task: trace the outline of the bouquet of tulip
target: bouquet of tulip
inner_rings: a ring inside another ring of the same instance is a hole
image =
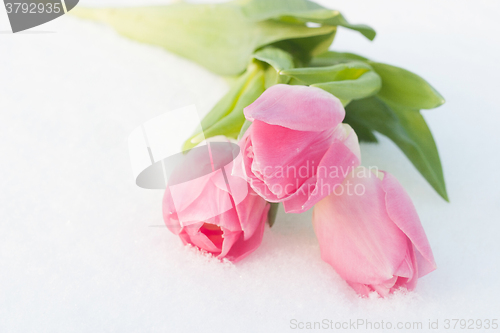
[[[397,180],[385,171],[360,166],[359,141],[378,142],[374,132],[387,136],[398,146],[435,190],[447,201],[447,196],[441,164],[435,142],[419,110],[435,108],[444,103],[443,97],[421,77],[404,69],[370,60],[360,55],[329,50],[339,26],[357,31],[372,41],[376,33],[370,26],[349,23],[340,13],[307,0],[237,0],[228,3],[199,5],[184,3],[162,6],[131,8],[77,8],[71,13],[81,17],[107,23],[123,35],[138,41],[160,46],[194,61],[217,74],[231,77],[232,83],[229,90],[203,119],[201,129],[186,140],[183,149],[187,157],[174,173],[179,180],[166,189],[163,205],[165,224],[185,242],[221,258],[237,262],[252,252],[261,244],[266,222],[272,227],[279,203],[283,203],[285,213],[301,213],[313,207],[313,224],[320,246],[322,258],[360,294],[365,296],[374,291],[383,296],[402,287],[412,290],[420,277],[436,269],[430,246],[411,200]],[[215,171],[190,181],[181,181],[187,168],[208,166]],[[210,157],[194,148],[209,138]],[[229,155],[231,159],[213,157]]]

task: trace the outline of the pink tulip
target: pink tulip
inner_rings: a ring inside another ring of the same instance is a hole
[[[336,184],[340,184],[350,171],[360,163],[360,154],[357,136],[350,126],[341,123],[345,115],[345,111],[340,101],[332,95],[318,88],[304,86],[276,85],[266,90],[254,103],[244,109],[245,118],[253,122],[240,142],[243,156],[243,165],[239,168],[235,168],[234,173],[246,179],[257,193],[270,202],[283,202],[286,212],[299,213],[311,208],[315,203],[331,193]]]
[[[261,243],[270,205],[253,191],[245,180],[239,177],[231,176],[232,163],[216,166],[215,155],[216,151],[212,148],[210,158],[203,154],[199,154],[193,158],[188,155],[197,153],[192,151],[187,154],[187,161],[178,168],[181,172],[176,174],[178,179],[183,179],[187,178],[186,174],[199,174],[207,165],[215,171],[199,177],[167,187],[163,201],[163,215],[165,223],[169,230],[180,237],[184,244],[190,244],[210,253],[220,259],[225,258],[235,262],[242,259],[258,248]]]
[[[325,198],[314,207],[313,224],[320,246],[322,259],[331,265],[342,278],[359,294],[365,296],[374,290],[383,297],[401,287],[412,291],[417,283],[417,279],[433,271],[436,267],[432,252],[419,218],[411,200],[397,180],[387,172],[372,172],[360,166],[329,196]]]

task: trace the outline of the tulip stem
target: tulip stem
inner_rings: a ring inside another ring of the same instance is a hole
[[[270,203],[271,206],[270,207],[268,214],[268,222],[270,227],[272,227],[274,224],[277,216],[279,205],[279,203]]]

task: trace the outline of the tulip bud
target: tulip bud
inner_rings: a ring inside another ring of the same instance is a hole
[[[173,172],[169,179],[170,183],[165,192],[163,203],[163,215],[165,223],[169,230],[180,237],[184,244],[190,244],[210,253],[221,259],[226,258],[232,261],[239,261],[255,250],[261,243],[269,209],[269,204],[252,190],[244,179],[230,175],[233,165],[231,144],[222,144],[216,145],[211,143],[210,157],[202,150],[196,148],[188,152]],[[204,172],[206,164],[213,171],[209,173]],[[224,150],[228,150],[225,155],[230,159],[224,159]],[[198,169],[197,178],[192,177]]]
[[[252,104],[244,109],[245,117],[252,123],[240,141],[243,160],[243,166],[234,172],[247,180],[255,191],[269,202],[283,202],[286,212],[299,213],[311,208],[314,204],[330,193],[360,162],[360,154],[357,136],[349,125],[342,124],[345,112],[341,102],[334,96],[318,88],[278,84],[268,89]]]
[[[361,295],[366,296],[373,291],[384,297],[402,286],[412,291],[417,283],[417,279],[433,271],[436,267],[432,252],[419,218],[411,200],[397,180],[386,172],[373,172],[360,166],[344,180],[343,184],[330,195],[322,200],[314,207],[313,224],[320,246],[322,259],[331,265],[342,278]],[[350,188],[351,192],[345,191]]]

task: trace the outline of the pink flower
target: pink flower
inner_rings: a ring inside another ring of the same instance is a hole
[[[372,172],[360,166],[332,194],[321,201],[314,207],[313,224],[320,246],[322,259],[331,265],[336,271],[359,295],[367,296],[371,291],[375,291],[383,297],[401,287],[413,290],[417,283],[417,279],[433,271],[436,267],[432,252],[419,218],[411,200],[397,180],[391,175],[385,172]]]
[[[219,162],[225,162],[217,167],[215,159],[217,151],[212,148],[209,159],[205,152],[198,153],[195,148],[187,154],[187,159],[180,165],[179,172],[171,178],[174,185],[167,187],[163,201],[163,215],[165,223],[169,230],[180,237],[183,243],[193,245],[214,255],[221,259],[226,258],[232,261],[239,261],[255,250],[261,243],[270,205],[266,201],[256,194],[242,178],[231,176],[232,162],[227,164],[227,159],[219,158]],[[204,173],[207,165],[212,172],[188,181],[187,173],[199,175]],[[177,179],[185,180],[178,183]]]
[[[256,192],[270,202],[284,202],[285,212],[300,213],[310,208],[317,202],[331,193],[335,185],[340,184],[350,171],[360,163],[360,155],[357,137],[351,127],[341,123],[345,115],[345,111],[340,101],[332,95],[318,88],[304,86],[276,85],[266,90],[254,103],[244,109],[245,118],[253,122],[240,142],[243,156],[243,167],[234,169],[234,174],[244,177]]]

